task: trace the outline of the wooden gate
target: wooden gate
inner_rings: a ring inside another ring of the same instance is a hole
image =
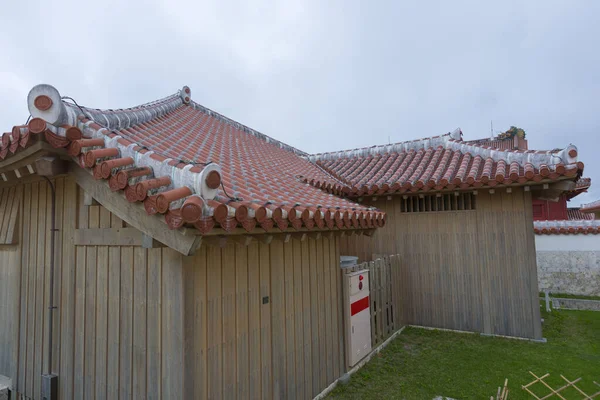
[[[397,330],[401,328],[400,313],[400,259],[398,255],[382,256],[374,261],[362,263],[346,270],[346,273],[365,269],[369,270],[370,292],[371,328],[372,346],[375,347],[383,342]]]

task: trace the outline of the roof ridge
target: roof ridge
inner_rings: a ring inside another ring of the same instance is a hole
[[[40,117],[50,124],[56,126],[67,125],[76,126],[78,121],[82,118],[86,118],[109,130],[116,130],[127,129],[160,117],[178,108],[182,105],[190,102],[190,89],[186,86],[177,92],[163,98],[125,109],[96,109],[79,105],[74,99],[68,96],[61,96],[57,89],[50,85],[40,84],[31,89],[28,96],[28,107],[31,115],[35,115]],[[60,107],[51,107],[57,103]]]
[[[230,125],[237,129],[241,130],[258,138],[268,143],[274,144],[283,149],[291,152],[300,156],[308,156],[308,153],[305,152],[285,143],[271,137],[234,120],[223,115],[215,111],[192,100],[189,104],[195,109],[201,111]]]
[[[252,234],[258,226],[266,232],[276,227],[281,230],[294,229],[373,229],[385,225],[386,214],[379,210],[331,195],[324,195],[316,188],[305,189],[299,174],[320,172],[316,175],[330,177],[298,154],[274,150],[279,146],[263,146],[264,142],[249,135],[239,135],[236,130],[222,129],[228,136],[219,134],[220,130],[203,132],[192,129],[172,143],[169,139],[180,130],[172,128],[173,118],[180,121],[205,120],[220,126],[223,121],[242,126],[224,117],[214,118],[204,113],[217,114],[202,107],[202,112],[198,112],[193,105],[187,108],[182,107],[191,103],[190,89],[185,87],[177,94],[127,110],[95,110],[68,103],[53,86],[39,84],[30,91],[28,101],[31,118],[27,125],[14,127],[12,132],[0,135],[0,159],[4,159],[9,152],[14,153],[39,138],[55,148],[65,148],[67,153],[77,164],[91,172],[94,179],[105,180],[112,191],[122,191],[126,200],[132,203],[142,203],[147,215],[163,214],[168,229],[178,229],[184,226],[193,227],[203,236],[218,227],[228,234],[238,227]],[[229,151],[231,158],[225,157],[214,162],[198,163],[179,159],[188,146],[178,142],[191,135],[205,135],[215,139],[211,147],[224,145],[216,139],[240,140],[242,148],[247,144],[250,148],[235,155],[233,147],[217,149],[222,153]],[[238,161],[243,164],[249,156],[254,156],[253,150],[275,154],[275,165],[266,163],[250,164],[247,171],[237,167]],[[147,142],[152,131],[160,131],[163,137]],[[265,141],[280,143],[247,128],[252,133]],[[123,129],[136,124],[141,124],[133,130]],[[222,175],[221,163],[227,168]]]
[[[584,204],[582,204],[580,210],[581,208],[582,212],[594,212],[600,210],[600,200],[597,200],[590,203]]]
[[[307,159],[312,162],[336,160],[342,158],[365,157],[378,154],[395,153],[405,151],[442,147],[461,152],[463,154],[469,153],[473,156],[479,156],[485,159],[490,158],[495,161],[503,160],[509,163],[517,162],[522,168],[527,164],[531,164],[537,168],[543,165],[553,166],[560,164],[567,166],[577,164],[577,147],[571,144],[560,150],[530,150],[508,149],[499,149],[492,146],[486,146],[475,144],[462,140],[462,131],[458,128],[451,132],[443,135],[384,145],[373,146],[347,150],[309,155]]]
[[[364,156],[378,154],[383,154],[391,152],[400,152],[397,150],[401,149],[405,151],[410,150],[416,150],[421,148],[436,147],[439,145],[445,146],[446,141],[456,137],[461,138],[462,132],[459,127],[453,131],[442,135],[435,136],[412,140],[392,143],[383,145],[375,145],[366,147],[321,153],[311,154],[307,158],[312,162],[349,157]]]
[[[473,144],[460,140],[448,139],[447,147],[465,153],[469,153],[474,156],[478,155],[484,159],[489,158],[495,161],[504,160],[509,163],[517,162],[522,168],[526,164],[531,164],[538,169],[543,165],[552,166],[560,164],[567,166],[576,164],[578,161],[577,157],[578,155],[577,147],[571,144],[559,151],[553,150],[546,151],[542,150],[499,149],[489,146],[484,146]]]

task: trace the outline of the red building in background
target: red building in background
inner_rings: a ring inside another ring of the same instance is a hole
[[[579,207],[568,207],[568,201],[580,194],[586,192],[591,185],[591,178],[580,178],[576,183],[575,189],[560,196],[559,200],[555,202],[553,201],[537,199],[533,199],[533,215],[534,221],[539,221],[574,220],[591,220],[595,219],[594,214],[581,212]]]

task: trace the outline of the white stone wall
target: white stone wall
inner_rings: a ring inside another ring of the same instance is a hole
[[[539,290],[548,290],[552,292],[585,295],[600,295],[600,235],[536,235],[536,244]]]

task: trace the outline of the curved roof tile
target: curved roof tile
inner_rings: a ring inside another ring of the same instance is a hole
[[[204,234],[219,226],[229,233],[238,226],[250,232],[258,226],[268,231],[275,226],[280,228],[333,229],[344,214],[354,222],[354,228],[371,228],[385,225],[385,213],[324,192],[305,184],[302,177],[311,176],[322,182],[342,183],[302,156],[306,154],[191,101],[191,90],[186,86],[176,93],[159,100],[128,109],[100,110],[81,106],[72,99],[62,97],[54,87],[40,84],[31,90],[28,97],[29,110],[33,118],[27,126],[17,127],[2,136],[0,143],[0,160],[38,140],[45,140],[55,147],[64,147],[82,167],[91,169],[96,179],[106,180],[113,191],[123,190],[126,198],[132,202],[142,202],[148,214],[164,214],[167,225],[174,230],[186,225],[194,226]]]
[[[559,220],[555,221],[534,221],[534,230],[536,234],[600,234],[600,220]]]
[[[598,200],[584,205],[579,209],[583,212],[589,213],[594,212],[600,212],[600,200]]]
[[[570,145],[561,150],[540,151],[528,150],[504,150],[475,143],[462,141],[462,134],[459,129],[444,135],[399,143],[311,155],[306,158],[320,167],[340,182],[327,181],[326,185],[331,193],[343,192],[351,196],[382,194],[393,192],[466,189],[472,187],[520,184],[535,184],[568,178],[575,179],[581,175],[584,164],[578,161],[576,146]],[[305,181],[316,186],[323,186],[322,178],[307,177]]]

